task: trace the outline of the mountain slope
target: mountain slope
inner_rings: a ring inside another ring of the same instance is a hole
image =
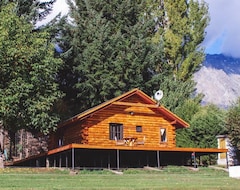
[[[206,57],[205,61],[204,61],[203,65],[207,67],[211,67],[216,69],[219,70],[223,70],[225,73],[230,74],[240,74],[240,58],[235,58],[223,55],[224,54],[217,54],[211,55],[207,54]]]
[[[198,93],[202,93],[206,96],[203,99],[203,104],[212,103],[225,108],[232,104],[240,95],[240,59],[231,58],[221,54],[219,55],[207,55],[204,63],[202,68],[194,75],[194,79],[197,83],[196,87]]]

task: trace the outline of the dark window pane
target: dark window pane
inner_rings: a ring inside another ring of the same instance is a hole
[[[166,128],[161,128],[160,131],[160,138],[161,136],[160,142],[167,142],[167,139]]]
[[[136,126],[136,132],[142,132],[142,126]]]
[[[110,123],[109,126],[109,139],[111,140],[115,140],[115,136],[118,140],[123,139],[123,124],[117,123]]]

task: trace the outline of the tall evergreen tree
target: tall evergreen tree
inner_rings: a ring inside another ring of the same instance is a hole
[[[161,102],[162,104],[176,114],[177,110],[185,111],[181,108],[184,107],[185,102],[188,102],[190,98],[193,102],[194,100],[196,104],[200,104],[202,96],[200,95],[195,96],[195,82],[192,80],[182,81],[174,79],[173,75],[163,76],[163,80],[160,85],[160,89],[165,93]]]
[[[54,2],[56,2],[56,0],[41,1],[42,0],[1,0],[0,3],[0,7],[4,6],[10,3],[15,3],[16,5],[16,7],[14,9],[15,13],[19,16],[23,16],[28,22],[32,22],[32,24],[36,24],[37,21],[40,21],[44,19],[52,10]]]
[[[138,87],[150,95],[159,88],[163,88],[165,96],[162,100],[165,106],[169,108],[173,111],[179,106],[183,105],[185,99],[191,97],[194,91],[194,83],[192,79],[193,73],[197,71],[204,57],[203,50],[200,45],[204,37],[204,30],[208,23],[207,7],[205,3],[201,3],[193,0],[187,1],[183,0],[179,1],[166,0],[156,1],[126,1],[114,0],[110,2],[106,0],[97,1],[69,0],[71,24],[62,23],[61,38],[60,46],[64,53],[62,54],[65,64],[63,69],[59,74],[59,80],[61,85],[61,89],[66,93],[64,103],[70,105],[70,110],[75,113],[79,112],[118,95],[133,88]],[[175,89],[177,87],[180,95],[179,99],[173,97],[177,97]]]
[[[105,101],[131,89],[138,87],[150,94],[154,88],[152,84],[153,76],[157,73],[156,64],[160,62],[161,56],[161,48],[156,44],[151,44],[151,40],[155,33],[155,24],[153,16],[151,14],[152,10],[149,10],[144,1],[139,0],[135,1],[119,0],[107,1],[109,0],[91,1],[75,0],[77,1],[69,1],[70,9],[70,13],[73,23],[68,33],[72,38],[70,42],[68,41],[63,44],[62,49],[67,52],[61,55],[65,58],[66,63],[65,68],[71,65],[72,71],[61,76],[61,81],[66,81],[62,78],[68,78],[70,73],[71,80],[70,81],[73,88],[70,92],[75,92],[79,98],[78,102],[78,111],[88,108]],[[67,90],[70,88],[66,88],[67,99],[70,95]],[[62,39],[70,40],[63,35]],[[69,48],[67,51],[64,45]],[[167,69],[162,69],[162,71],[167,71]],[[67,83],[63,83],[65,86]]]

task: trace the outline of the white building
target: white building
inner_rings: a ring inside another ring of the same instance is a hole
[[[217,164],[220,165],[225,165],[229,166],[229,165],[231,166],[236,164],[236,160],[232,157],[234,157],[234,154],[233,149],[230,143],[229,138],[228,139],[227,135],[219,135],[218,137],[217,135],[218,144],[218,148],[223,149],[228,149],[228,152],[226,153],[219,153],[218,156]]]

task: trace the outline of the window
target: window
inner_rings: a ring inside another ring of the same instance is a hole
[[[110,140],[115,140],[115,136],[117,139],[118,140],[123,139],[123,124],[117,123],[110,123],[109,126],[109,136]]]
[[[160,128],[160,143],[167,142],[167,139],[166,128]]]
[[[61,138],[59,138],[58,143],[59,148],[61,146],[63,146],[63,139]]]
[[[136,132],[142,132],[142,126],[136,126]]]

